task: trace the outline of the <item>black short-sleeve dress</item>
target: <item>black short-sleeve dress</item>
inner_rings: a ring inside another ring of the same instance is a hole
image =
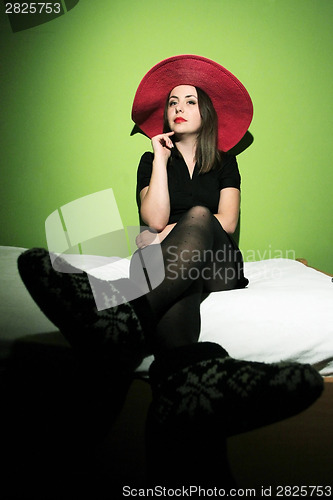
[[[169,194],[170,198],[170,213],[169,224],[177,222],[186,211],[194,206],[200,205],[209,208],[212,213],[217,213],[221,189],[229,187],[240,189],[241,180],[235,156],[227,155],[223,155],[221,165],[204,174],[199,174],[199,168],[196,164],[191,178],[186,164],[182,157],[172,154],[172,158],[168,163],[167,167]],[[140,214],[140,193],[143,188],[149,185],[152,173],[152,166],[154,155],[150,152],[145,152],[140,161],[137,174],[137,203]],[[140,219],[141,225],[145,224]]]
[[[198,165],[195,165],[191,179],[186,163],[183,158],[173,150],[167,165],[168,184],[170,200],[170,215],[168,223],[177,223],[183,214],[192,207],[200,205],[208,207],[213,214],[217,214],[221,189],[231,187],[235,188],[240,190],[241,179],[237,163],[235,156],[223,154],[221,164],[207,173],[200,174]],[[142,220],[140,214],[140,208],[141,204],[140,193],[143,188],[149,185],[152,173],[152,165],[154,157],[153,152],[145,152],[141,158],[137,173],[137,183],[136,196],[141,227],[146,225]],[[225,233],[230,246],[234,251],[236,262],[238,269],[238,282],[235,288],[244,288],[249,283],[243,272],[243,261],[241,253],[237,245],[232,238],[220,226],[221,230]]]

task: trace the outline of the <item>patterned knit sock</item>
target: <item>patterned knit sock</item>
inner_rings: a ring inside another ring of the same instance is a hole
[[[292,362],[284,362],[269,364],[237,360],[230,357],[224,349],[216,344],[206,342],[178,348],[170,351],[161,359],[153,362],[150,371],[150,376],[153,392],[153,400],[150,412],[150,418],[156,421],[159,426],[167,426],[176,421],[185,423],[195,421],[218,421],[223,427],[227,436],[245,432],[287,418],[300,412],[312,404],[321,395],[323,388],[323,381],[318,372],[309,365],[304,365]]]
[[[22,279],[31,295],[42,311],[60,330],[74,348],[82,354],[92,356],[116,363],[119,367],[124,362],[129,369],[134,369],[139,365],[146,354],[147,346],[145,339],[153,327],[153,316],[144,295],[128,303],[121,290],[128,288],[129,280],[118,280],[114,282],[102,282],[97,279],[88,278],[87,274],[73,267],[61,258],[57,257],[57,266],[62,272],[56,271],[51,264],[49,252],[45,249],[35,248],[22,253],[18,259],[18,268]],[[97,311],[92,289],[95,285],[101,301],[101,295],[105,297],[107,309]],[[120,304],[111,308],[111,304]]]

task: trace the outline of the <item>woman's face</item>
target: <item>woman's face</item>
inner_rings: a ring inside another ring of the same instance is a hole
[[[168,101],[167,116],[170,130],[175,132],[178,135],[186,134],[193,135],[197,135],[201,126],[202,121],[199,108],[197,92],[195,86],[181,85],[174,88],[170,93]]]

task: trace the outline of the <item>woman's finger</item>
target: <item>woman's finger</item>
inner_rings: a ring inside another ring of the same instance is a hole
[[[169,148],[173,148],[175,146],[170,138],[170,134],[173,134],[174,132],[171,133],[167,133],[162,135],[160,141],[162,145],[164,145]]]
[[[139,249],[144,248],[146,246],[143,242],[141,236],[141,234],[137,236],[135,242],[136,240],[136,244]]]

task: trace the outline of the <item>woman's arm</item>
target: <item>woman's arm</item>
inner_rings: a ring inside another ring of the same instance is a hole
[[[167,169],[167,163],[170,156],[173,144],[170,138],[173,132],[161,134],[152,138],[152,144],[154,152],[154,157],[152,169],[152,174],[149,186],[142,189],[140,193],[141,203],[140,213],[143,220],[148,226],[160,232],[164,230],[168,222],[170,214],[170,201],[168,188]]]
[[[236,188],[225,188],[220,191],[220,196],[218,208],[218,213],[214,214],[226,232],[232,235],[235,231],[238,223],[240,203],[240,191]],[[147,245],[161,243],[164,239],[171,231],[175,227],[176,223],[164,226],[164,229],[157,234],[153,233],[148,230],[141,232],[136,239],[136,243],[139,248],[143,248]],[[142,191],[149,189],[145,188]]]
[[[240,201],[240,192],[237,188],[229,187],[221,190],[218,208],[218,213],[214,215],[219,221],[225,231],[229,234],[233,234],[236,229],[239,217]]]
[[[153,244],[157,244],[161,243],[176,225],[176,223],[174,223],[166,226],[161,232],[157,233],[152,233],[151,231],[147,230],[142,231],[136,238],[136,243],[138,248],[143,248],[149,245]]]

